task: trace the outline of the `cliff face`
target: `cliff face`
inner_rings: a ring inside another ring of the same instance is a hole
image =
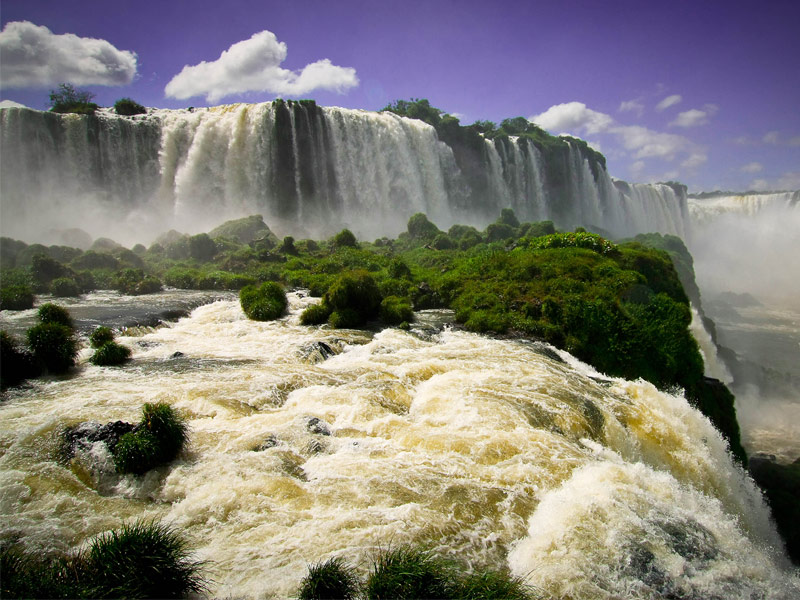
[[[93,116],[61,115],[19,108],[1,109],[0,116],[3,234],[23,238],[33,224],[40,229],[90,225],[91,233],[125,239],[118,231],[158,223],[158,229],[207,230],[227,219],[260,212],[281,230],[319,237],[349,227],[362,239],[400,233],[411,214],[423,212],[444,229],[457,222],[485,226],[504,208],[513,208],[521,220],[553,220],[561,230],[585,226],[617,236],[653,231],[685,235],[688,216],[685,191],[661,184],[639,185],[613,181],[606,171],[604,158],[578,139],[502,135],[492,140],[456,123],[438,128],[388,112],[379,113],[318,106],[310,101],[277,101],[258,105],[235,105],[193,110],[155,110],[146,115],[125,118],[103,110]]]

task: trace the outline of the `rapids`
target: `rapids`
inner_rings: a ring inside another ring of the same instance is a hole
[[[212,597],[257,598],[286,597],[295,593],[309,563],[338,555],[365,572],[378,548],[415,542],[474,566],[507,567],[547,594],[561,598],[791,598],[800,593],[800,583],[789,569],[760,493],[731,457],[717,430],[681,396],[659,392],[648,383],[607,378],[567,354],[544,346],[427,326],[434,318],[422,312],[412,331],[367,332],[300,326],[298,313],[314,299],[293,292],[288,316],[268,324],[246,320],[236,300],[222,300],[194,309],[189,317],[156,329],[134,329],[117,340],[133,349],[133,362],[122,368],[101,368],[88,364],[89,348],[82,350],[80,367],[71,376],[41,380],[8,392],[0,407],[0,538],[20,540],[30,550],[76,549],[93,535],[139,517],[161,519],[184,532],[199,559],[207,560]],[[168,402],[189,418],[191,447],[176,462],[140,477],[116,475],[106,448],[99,443],[67,464],[58,461],[58,435],[66,426],[87,421],[138,420],[143,402]],[[337,354],[323,361],[317,342],[326,342]]]

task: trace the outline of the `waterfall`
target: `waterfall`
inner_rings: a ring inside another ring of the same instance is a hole
[[[440,140],[435,129],[424,122],[386,113],[318,106],[310,101],[279,101],[259,104],[239,104],[188,110],[152,110],[146,115],[123,118],[104,108],[94,116],[62,115],[18,108],[0,110],[3,235],[43,240],[47,229],[79,227],[132,244],[170,228],[191,232],[208,230],[226,219],[260,212],[277,231],[316,237],[328,236],[346,226],[363,238],[400,234],[412,213],[423,212],[444,230],[457,221],[482,227],[496,218],[502,208],[512,207],[522,220],[552,220],[563,230],[585,225],[620,237],[650,230],[686,235],[688,214],[685,195],[668,185],[631,185],[612,181],[604,167],[593,164],[578,143],[566,140],[545,151],[528,138],[479,139],[479,146],[466,148]]]

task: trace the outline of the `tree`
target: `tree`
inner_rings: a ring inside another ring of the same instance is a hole
[[[57,90],[51,90],[49,95],[50,103],[50,108],[51,112],[64,113],[93,114],[98,107],[97,105],[91,102],[95,95],[89,91],[76,89],[73,85],[67,83],[63,83],[59,85]]]
[[[147,110],[145,107],[131,99],[126,97],[127,98],[122,98],[116,101],[114,105],[115,112],[119,115],[130,116],[140,114],[146,114]]]

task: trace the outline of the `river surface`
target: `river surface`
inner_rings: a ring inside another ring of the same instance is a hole
[[[0,539],[19,539],[30,551],[75,550],[93,536],[137,518],[160,519],[184,532],[198,559],[206,560],[212,598],[283,598],[295,593],[309,563],[339,555],[365,574],[378,549],[416,542],[470,566],[506,567],[549,596],[560,598],[797,598],[800,582],[790,569],[759,491],[730,457],[718,432],[680,396],[661,393],[647,383],[607,378],[567,354],[542,345],[491,338],[441,327],[448,315],[421,313],[412,330],[356,331],[300,326],[299,313],[315,300],[293,292],[288,316],[266,324],[247,320],[231,296],[196,308],[175,323],[128,328],[117,340],[133,350],[133,361],[119,369],[88,364],[89,348],[82,349],[79,366],[70,376],[40,380],[6,393],[0,408]],[[99,442],[66,464],[58,459],[59,433],[80,422],[138,421],[144,402],[167,402],[184,415],[190,426],[190,447],[174,462],[140,477],[116,475],[106,446]],[[102,322],[89,307],[104,302],[91,295],[68,306],[81,323]],[[27,315],[3,313],[3,325],[23,326]],[[320,341],[336,353],[326,359]]]

